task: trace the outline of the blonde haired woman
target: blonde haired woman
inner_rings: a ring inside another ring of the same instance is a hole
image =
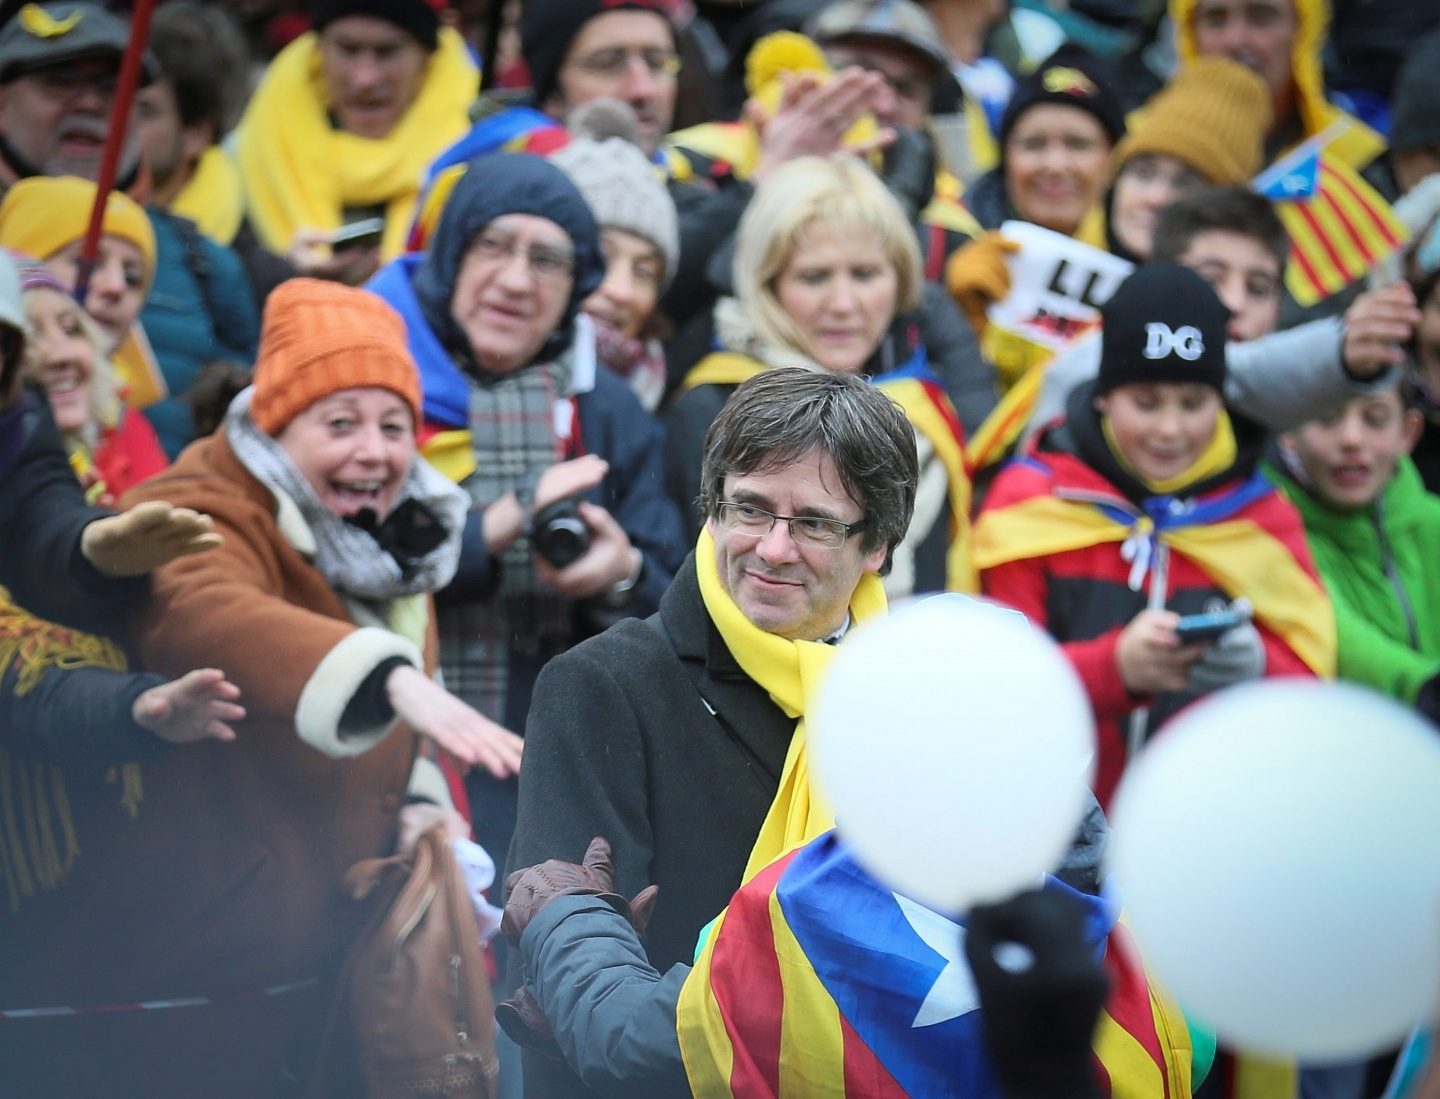
[[[717,349],[692,369],[667,413],[667,485],[698,531],[699,474],[706,430],[739,383],[764,370],[787,365],[874,377],[905,410],[915,430],[922,468],[916,511],[910,534],[898,549],[887,587],[893,593],[974,587],[966,553],[969,485],[961,459],[961,431],[953,408],[932,372],[910,316],[921,306],[923,274],[916,235],[897,200],[861,160],[843,156],[797,158],[773,172],[758,189],[739,225],[733,270],[734,295],[717,303],[714,319]],[[897,342],[910,350],[903,362],[893,353]],[[886,338],[898,324],[905,333],[900,342]]]
[[[75,470],[91,502],[108,505],[125,492],[164,469],[168,463],[152,428],[142,415],[122,402],[120,383],[106,353],[107,339],[97,322],[79,306],[56,276],[38,263],[20,267],[23,308],[32,336],[27,344],[23,370],[27,380],[43,389]]]

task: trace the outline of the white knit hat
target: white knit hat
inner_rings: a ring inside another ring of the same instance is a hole
[[[663,288],[673,280],[679,259],[679,237],[677,212],[656,165],[650,162],[631,136],[639,132],[630,107],[621,101],[605,99],[590,102],[566,120],[573,139],[549,158],[568,176],[582,194],[601,229],[608,227],[631,232],[656,245],[664,261]]]

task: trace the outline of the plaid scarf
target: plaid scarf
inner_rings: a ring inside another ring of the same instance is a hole
[[[624,378],[647,411],[653,413],[657,409],[664,394],[666,379],[666,365],[660,341],[654,339],[628,338],[611,326],[599,321],[593,321],[597,357],[599,361]]]
[[[496,721],[504,721],[509,665],[512,656],[535,657],[567,638],[572,630],[572,602],[541,583],[535,569],[532,545],[527,532],[500,554],[501,581],[497,594],[490,599],[443,610],[439,618],[442,668],[447,689]],[[571,372],[562,361],[536,365],[502,377],[473,377],[469,392],[469,423],[477,468],[461,483],[475,506],[484,508],[516,488],[533,488],[541,473],[563,458],[563,445],[556,432],[555,406],[568,393]]]

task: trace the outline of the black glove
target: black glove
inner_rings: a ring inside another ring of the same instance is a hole
[[[982,1026],[986,1045],[1007,1099],[1099,1099],[1091,1051],[1095,1029],[1109,986],[1083,933],[1084,910],[1073,898],[1054,890],[1033,890],[999,904],[977,907],[970,912],[964,947],[980,998]]]

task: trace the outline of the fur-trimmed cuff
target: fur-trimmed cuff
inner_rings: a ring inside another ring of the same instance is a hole
[[[411,642],[384,629],[363,626],[350,634],[326,654],[302,690],[295,714],[296,731],[303,741],[330,757],[339,758],[360,755],[382,740],[395,723],[393,718],[379,727],[349,729],[341,736],[340,724],[348,706],[369,674],[384,660],[398,657],[418,668],[424,666],[421,654]]]

